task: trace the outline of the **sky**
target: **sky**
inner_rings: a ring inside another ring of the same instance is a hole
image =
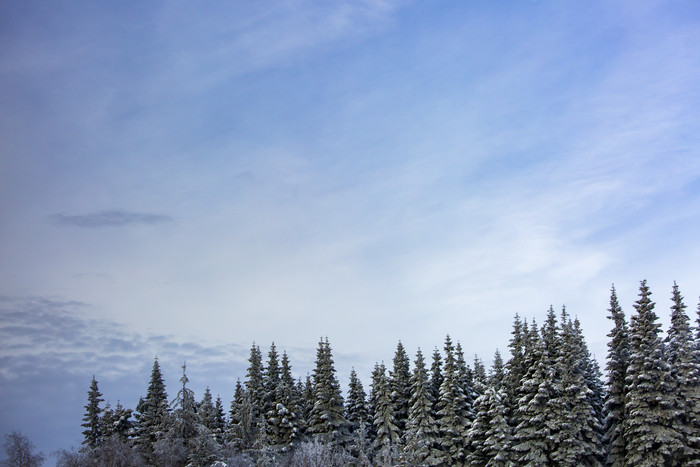
[[[390,363],[399,339],[413,359],[418,347],[428,354],[449,335],[462,344],[469,361],[476,354],[488,363],[498,348],[505,356],[515,314],[542,322],[550,304],[579,318],[592,352],[604,367],[610,290],[614,282],[624,311],[631,316],[640,281],[648,279],[664,327],[668,323],[671,289],[676,280],[694,319],[700,281],[700,9],[696,0],[626,0],[400,1],[386,0],[254,2],[233,1],[59,2],[30,0],[0,2],[0,394],[0,434],[20,428],[45,453],[80,444],[86,394],[94,374],[106,400],[133,408],[145,391],[154,357],[159,356],[170,396],[176,394],[183,361],[197,398],[207,385],[229,406],[236,379],[244,378],[250,346],[259,344],[265,357],[271,341],[289,354],[296,377],[312,372],[317,341],[328,336],[342,385],[354,366],[367,388],[374,362]]]

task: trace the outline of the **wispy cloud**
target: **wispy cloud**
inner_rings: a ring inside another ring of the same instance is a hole
[[[148,225],[165,223],[174,221],[168,216],[159,214],[131,212],[123,210],[105,210],[92,213],[77,215],[55,214],[50,216],[54,223],[61,226],[70,226],[87,228],[106,227],[118,227],[132,225]]]

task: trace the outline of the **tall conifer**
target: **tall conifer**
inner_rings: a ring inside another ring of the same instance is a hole
[[[696,353],[696,347],[690,326],[690,321],[685,311],[686,307],[677,285],[673,283],[671,323],[666,340],[666,352],[667,360],[671,367],[671,373],[673,389],[671,393],[675,409],[674,428],[682,435],[684,448],[675,458],[681,465],[700,465],[700,397],[699,364]]]
[[[82,433],[84,437],[83,444],[89,448],[94,448],[98,446],[102,436],[102,432],[100,420],[103,410],[99,404],[105,400],[101,398],[102,395],[99,390],[97,381],[93,375],[88,393],[88,401],[85,407],[86,411],[84,416],[82,425],[85,429]]]
[[[411,376],[409,411],[408,421],[405,436],[405,443],[401,457],[402,465],[437,465],[440,455],[437,449],[438,445],[439,429],[434,414],[432,393],[430,389],[430,383],[421,350],[418,349],[414,366],[414,370]]]
[[[607,383],[607,398],[605,404],[604,436],[603,440],[606,450],[606,463],[613,467],[621,467],[625,464],[626,452],[626,443],[624,435],[625,404],[626,398],[626,377],[630,351],[628,330],[624,313],[618,301],[614,284],[611,289],[609,317],[613,322],[613,328],[608,335],[610,339],[608,343],[608,356],[606,368],[608,376]]]
[[[645,279],[640,286],[639,300],[634,305],[636,313],[631,319],[630,330],[630,352],[629,363],[626,379],[626,395],[624,434],[627,448],[626,465],[649,466],[673,465],[673,461],[683,450],[682,436],[674,426],[674,408],[671,393],[673,389],[671,370],[663,355],[662,343],[659,336],[660,328],[649,288]]]

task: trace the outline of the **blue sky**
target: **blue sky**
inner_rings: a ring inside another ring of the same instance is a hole
[[[700,163],[700,8],[695,1],[368,1],[328,2],[122,2],[88,5],[83,2],[4,2],[0,7],[0,326],[0,387],[9,397],[0,406],[0,431],[22,428],[46,452],[80,442],[79,423],[91,375],[95,374],[107,399],[132,407],[145,390],[153,355],[161,357],[171,389],[185,358],[198,396],[206,384],[228,404],[252,342],[287,350],[299,377],[310,371],[318,338],[329,336],[341,378],[354,366],[365,380],[376,360],[390,361],[399,338],[411,354],[441,345],[447,332],[487,362],[498,347],[505,352],[514,313],[541,320],[550,303],[579,317],[593,351],[604,364],[609,286],[615,282],[625,311],[630,314],[640,279],[648,279],[665,323],[674,279],[694,310],[699,291]]]

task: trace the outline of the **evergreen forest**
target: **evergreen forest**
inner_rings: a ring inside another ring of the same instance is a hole
[[[145,394],[133,409],[105,404],[94,376],[90,384],[82,427],[84,439],[80,450],[58,452],[59,466],[329,466],[344,465],[373,466],[462,466],[700,466],[700,307],[693,327],[678,287],[673,285],[670,328],[663,335],[647,283],[643,280],[629,321],[618,302],[614,285],[610,293],[608,354],[603,371],[590,354],[579,321],[563,310],[549,309],[543,324],[515,316],[506,357],[497,352],[489,369],[477,358],[467,363],[461,344],[448,337],[428,355],[419,350],[411,359],[399,341],[390,367],[376,363],[369,382],[362,383],[353,369],[344,392],[337,378],[329,339],[319,341],[313,374],[298,380],[293,377],[291,363],[285,351],[280,356],[273,342],[265,356],[258,345],[251,346],[247,372],[232,390],[232,400],[224,402],[207,389],[199,399],[188,386],[187,367],[183,364],[180,385],[169,395],[156,357]]]

